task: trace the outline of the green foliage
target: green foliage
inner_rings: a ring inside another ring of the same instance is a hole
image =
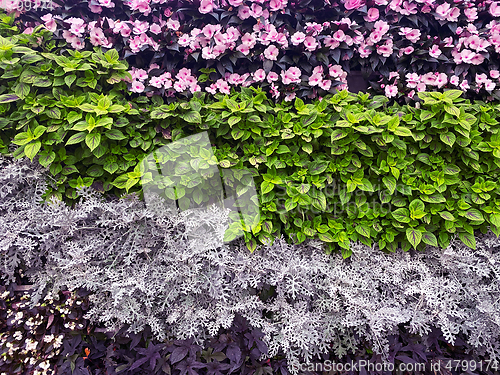
[[[316,238],[329,243],[329,251],[339,249],[348,258],[350,241],[360,241],[370,246],[375,241],[383,251],[393,252],[397,247],[422,249],[427,245],[446,247],[455,232],[467,246],[475,247],[474,230],[500,232],[500,216],[498,179],[500,163],[500,136],[497,118],[499,105],[461,100],[459,91],[451,90],[444,93],[419,93],[421,108],[395,105],[388,108],[384,97],[368,98],[343,91],[308,105],[301,100],[273,104],[259,88],[245,88],[231,95],[197,93],[190,101],[165,104],[160,97],[131,99],[122,80],[128,76],[127,65],[119,61],[114,51],[103,52],[48,51],[57,48],[46,43],[34,49],[31,38],[46,37],[46,31],[39,29],[31,36],[0,38],[0,109],[1,151],[7,153],[9,144],[18,145],[13,156],[35,159],[50,170],[57,183],[46,191],[45,199],[53,195],[74,203],[77,185],[93,185],[102,191],[118,194],[141,190],[141,183],[151,181],[151,176],[141,172],[140,163],[151,152],[172,141],[207,130],[213,143],[216,160],[202,150],[193,150],[194,164],[175,170],[161,182],[168,197],[178,200],[182,208],[190,207],[191,202],[183,196],[192,196],[197,204],[208,201],[198,182],[187,177],[186,170],[202,170],[218,162],[219,167],[250,171],[254,177],[261,213],[260,222],[240,226],[251,249],[283,234],[298,244],[308,238]],[[175,194],[168,186],[179,186]]]

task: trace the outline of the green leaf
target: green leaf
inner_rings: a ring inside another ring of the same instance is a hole
[[[113,140],[121,140],[126,138],[122,132],[120,130],[116,129],[113,129],[109,130],[104,133],[107,138]]]
[[[435,116],[436,113],[434,112],[429,111],[425,110],[422,110],[420,113],[420,121],[424,122]]]
[[[241,129],[236,128],[231,131],[232,138],[236,140],[242,137],[243,137],[244,133]]]
[[[426,244],[436,247],[438,247],[438,244],[436,236],[430,232],[425,232],[422,237],[422,241]]]
[[[86,139],[85,138],[87,134],[86,132],[80,132],[70,137],[66,143],[66,145],[76,144],[81,142]]]
[[[405,127],[398,126],[393,132],[397,135],[400,136],[412,136],[412,134],[411,130]]]
[[[25,155],[32,161],[40,149],[41,145],[41,143],[40,141],[37,141],[30,143],[25,146],[24,151]]]
[[[447,104],[445,104],[444,108],[446,112],[457,117],[461,116],[460,115],[460,110],[455,106]]]
[[[454,221],[455,219],[455,218],[450,212],[446,211],[440,211],[439,214],[444,220],[450,221]]]
[[[392,212],[391,213],[393,217],[393,218],[399,222],[405,223],[409,223],[410,221],[410,216],[409,218],[410,213],[408,209],[404,208],[399,208]]]
[[[4,95],[0,95],[0,103],[7,103],[15,101],[21,98],[18,96],[14,94],[2,94]]]
[[[493,224],[495,226],[500,227],[500,214],[493,213],[495,214],[491,214],[489,218],[492,225]]]
[[[387,176],[383,178],[383,182],[385,186],[386,186],[392,196],[394,194],[396,187],[396,180],[394,177],[390,176]]]
[[[276,151],[277,155],[278,154],[290,153],[290,149],[285,145],[280,145]]]
[[[82,117],[82,113],[78,113],[74,111],[70,111],[67,116],[67,120],[70,124],[81,119]]]
[[[310,163],[308,168],[310,176],[311,175],[317,175],[323,173],[328,167],[328,163],[324,162],[315,161]]]
[[[472,208],[465,212],[465,217],[466,217],[471,220],[478,221],[484,221],[484,218],[481,212],[476,209],[474,209]]]
[[[424,211],[425,207],[424,203],[420,200],[419,199],[415,199],[410,203],[409,208],[411,212],[415,212]]]
[[[102,176],[104,172],[102,167],[99,165],[94,165],[87,169],[87,174],[92,177],[98,177]]]
[[[195,111],[191,111],[187,113],[182,115],[181,117],[186,121],[192,123],[201,123],[202,121],[202,119],[200,113]]]
[[[456,138],[455,134],[451,132],[446,132],[448,133],[440,134],[440,138],[442,142],[452,147],[456,140]]]
[[[416,249],[416,248],[421,241],[422,239],[422,232],[417,229],[413,228],[408,228],[406,231],[406,236],[410,244]]]
[[[349,133],[348,131],[340,129],[336,129],[332,132],[331,137],[331,142],[334,142],[343,138],[347,136]]]
[[[362,236],[370,238],[370,229],[368,226],[362,225],[357,225],[355,228],[356,232],[362,235]]]
[[[51,152],[44,151],[39,154],[39,163],[44,167],[48,167],[55,159],[56,154],[53,151]]]
[[[333,242],[335,241],[332,235],[328,232],[324,233],[318,233],[318,237],[321,241],[328,242]]]
[[[303,194],[307,194],[310,189],[311,185],[309,184],[302,184],[296,189],[300,192],[299,193]]]
[[[69,75],[65,76],[64,80],[66,84],[68,87],[69,88],[70,88],[72,84],[76,79],[76,75],[72,74],[74,75]]]
[[[261,185],[262,194],[265,194],[269,192],[274,189],[274,184],[270,182],[266,181],[263,181]]]
[[[87,145],[91,150],[92,151],[100,144],[101,138],[101,134],[97,133],[90,133],[85,137],[85,141]]]
[[[14,90],[15,94],[19,96],[19,98],[23,99],[27,97],[30,91],[30,87],[28,84],[21,82],[14,88]]]
[[[476,241],[474,235],[466,232],[460,232],[459,235],[460,240],[467,246],[475,250],[476,248]]]
[[[113,173],[117,171],[115,170],[118,170],[119,166],[117,163],[113,162],[112,163],[108,163],[103,166],[103,169],[111,174],[115,174]]]

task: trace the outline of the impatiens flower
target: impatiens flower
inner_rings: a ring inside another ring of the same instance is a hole
[[[212,0],[201,0],[199,10],[200,13],[205,14],[212,12],[214,8],[214,5]]]
[[[416,88],[418,83],[419,83],[420,78],[418,74],[416,73],[408,73],[406,74],[407,86],[409,88]]]
[[[413,43],[415,43],[420,39],[421,33],[418,29],[414,29],[406,27],[402,27],[404,28],[401,28],[399,34],[404,36]]]
[[[453,86],[458,86],[459,82],[459,77],[455,75],[451,76],[450,80],[450,84],[455,85]]]
[[[342,67],[339,65],[334,65],[329,68],[329,75],[332,77],[337,77],[341,74],[342,70]]]
[[[375,22],[379,17],[379,10],[376,8],[369,8],[366,16],[364,16],[364,20],[367,22]]]
[[[383,56],[384,57],[390,57],[393,52],[393,50],[392,46],[387,45],[377,46],[377,52],[378,54]]]
[[[234,7],[238,7],[239,6],[243,3],[243,0],[229,0],[229,4]]]
[[[257,82],[263,81],[265,79],[266,75],[265,71],[263,69],[259,69],[253,73],[253,79]]]
[[[304,33],[300,32],[296,32],[292,35],[291,40],[292,44],[296,46],[303,42],[306,38],[306,36]]]
[[[490,77],[494,79],[495,79],[499,78],[500,74],[500,72],[497,70],[490,70]]]
[[[500,17],[500,7],[498,3],[496,2],[492,2],[489,9],[489,13],[494,17]]]
[[[277,81],[279,78],[278,74],[274,72],[269,72],[267,76],[267,80],[269,83]]]
[[[110,0],[99,0],[99,5],[103,7],[110,8],[114,8],[115,6],[115,4]]]
[[[466,90],[470,89],[470,87],[467,80],[463,80],[460,84],[460,88],[464,91],[466,91]]]
[[[346,10],[358,9],[359,8],[364,5],[364,1],[362,0],[347,0],[344,2],[344,6]]]
[[[420,82],[417,86],[417,91],[420,92],[425,92],[426,90],[426,84],[422,82]]]
[[[295,92],[291,93],[290,93],[285,96],[284,100],[290,102],[288,101],[292,101],[294,98],[295,100],[296,94]]]
[[[185,34],[180,37],[179,37],[178,41],[177,41],[180,46],[185,47],[186,47],[191,43],[191,39],[188,34]],[[153,32],[153,26],[151,26],[150,31]]]
[[[477,8],[473,7],[464,10],[464,13],[467,18],[469,22],[474,22],[478,17]]]
[[[318,44],[318,43],[314,37],[308,36],[304,41],[304,45],[307,50],[309,51],[313,51],[317,48]]]
[[[388,85],[386,86],[385,87],[385,95],[389,98],[393,97],[397,95],[398,91],[397,87],[393,85]]]
[[[486,91],[490,92],[495,89],[496,85],[494,82],[489,79],[487,79],[484,84],[485,86]]]
[[[166,24],[168,29],[175,31],[177,31],[180,27],[180,22],[177,20],[168,19],[167,24]]]
[[[482,84],[486,82],[487,78],[486,74],[482,73],[483,74],[477,74],[476,72],[476,83],[481,86]]]
[[[402,50],[404,54],[408,55],[413,53],[414,51],[414,47],[410,46],[409,46],[407,47],[406,47]]]
[[[431,57],[438,58],[441,54],[442,53],[438,45],[433,45],[429,50],[429,54]]]
[[[389,31],[389,25],[387,22],[380,20],[379,20],[375,22],[374,27],[374,31],[380,32],[383,35]]]
[[[437,7],[436,10],[437,17],[440,19],[445,19],[448,15],[450,11],[450,4],[445,2]]]
[[[319,85],[323,90],[328,91],[330,89],[331,85],[332,82],[329,80],[322,80],[319,84]]]
[[[249,54],[250,50],[250,49],[247,44],[242,44],[238,46],[237,45],[236,50],[244,54],[245,56]],[[207,46],[206,48],[208,48]]]
[[[144,91],[145,87],[143,83],[138,81],[133,81],[131,85],[131,91],[135,93],[140,93]]]
[[[160,34],[161,32],[161,28],[158,24],[154,23],[150,26],[149,31],[152,33],[156,35]]]
[[[279,49],[275,46],[273,45],[271,45],[264,50],[264,55],[266,59],[276,61],[279,54]]]
[[[142,22],[138,20],[137,20],[132,24],[134,25],[133,32],[134,34],[139,35],[148,31],[149,27],[149,25],[147,21]]]
[[[346,36],[344,32],[341,30],[337,30],[333,35],[333,39],[339,42],[342,42],[346,40]]]
[[[360,57],[363,58],[367,58],[372,52],[372,50],[371,50],[365,46],[360,46],[358,49],[359,54],[360,52]]]
[[[441,73],[437,75],[435,83],[438,88],[442,88],[447,83],[448,79],[446,73]]]
[[[52,17],[52,14],[49,13],[45,15],[40,18],[44,21],[44,27],[48,30],[52,32],[53,32],[57,29],[57,25]]]
[[[310,76],[308,82],[310,86],[315,86],[322,82],[323,81],[322,76],[321,74],[314,74]]]
[[[299,68],[295,67],[290,67],[286,72],[287,75],[291,77],[291,79],[297,83],[300,83],[301,74],[302,74]]]
[[[150,85],[157,88],[161,88],[163,85],[163,84],[162,80],[158,77],[152,77],[149,82],[149,86]]]
[[[255,3],[253,3],[251,7],[249,12],[251,16],[257,19],[258,18],[263,15],[263,8],[259,5]]]
[[[240,6],[238,9],[238,17],[242,20],[244,20],[250,17],[250,9],[248,6],[244,5],[240,5]]]

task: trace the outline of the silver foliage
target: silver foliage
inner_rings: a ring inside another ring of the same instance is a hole
[[[464,333],[476,353],[500,360],[500,241],[491,232],[477,237],[477,250],[470,250],[454,237],[447,249],[429,247],[422,253],[397,251],[389,255],[359,243],[351,243],[353,254],[347,261],[339,255],[326,256],[318,243],[313,241],[299,246],[288,245],[282,237],[250,254],[241,241],[221,246],[221,240],[228,217],[228,212],[215,208],[184,212],[155,212],[146,209],[136,196],[105,201],[89,188],[79,192],[86,198],[72,210],[55,200],[48,204],[40,205],[40,175],[25,163],[2,160],[0,214],[0,254],[4,279],[11,279],[15,266],[23,264],[41,295],[48,288],[55,291],[64,286],[71,290],[82,287],[92,290],[93,306],[86,317],[114,329],[127,322],[136,333],[148,323],[157,339],[165,339],[167,334],[178,339],[194,337],[200,342],[231,324],[237,313],[263,331],[272,356],[281,351],[285,352],[290,366],[313,358],[331,349],[338,357],[354,350],[363,338],[372,343],[375,352],[388,355],[388,335],[395,334],[400,323],[426,338],[432,327],[439,327],[451,345],[459,332]],[[265,299],[263,293],[271,288],[275,289],[273,296]]]

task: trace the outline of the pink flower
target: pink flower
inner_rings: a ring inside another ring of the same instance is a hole
[[[214,8],[214,5],[212,0],[201,0],[199,10],[200,13],[205,14],[212,12]]]
[[[492,2],[489,9],[489,13],[494,17],[500,17],[500,7],[498,3],[496,2]]]
[[[138,93],[140,93],[144,91],[145,87],[143,83],[138,81],[133,81],[131,85],[131,92]]]
[[[258,82],[262,81],[266,78],[266,74],[264,70],[263,69],[259,69],[253,73],[253,77],[256,82]]]
[[[379,19],[379,10],[376,8],[370,8],[368,11],[366,16],[364,16],[364,20],[367,22],[373,22]]]
[[[304,45],[307,50],[309,51],[313,51],[317,48],[318,44],[318,43],[314,37],[308,36],[304,41]]]
[[[402,29],[401,27],[399,34],[404,36],[413,43],[415,43],[420,39],[421,33],[418,29],[415,29],[404,27]]]
[[[455,75],[453,75],[450,79],[450,84],[455,85],[453,86],[458,86],[459,82],[459,77]]]
[[[438,45],[433,45],[429,50],[429,54],[431,57],[438,58],[441,54],[442,53]]]
[[[115,6],[115,4],[110,0],[99,0],[99,5],[107,8],[114,8]]]
[[[346,36],[342,30],[337,30],[333,35],[333,39],[339,42],[342,42],[346,40]]]
[[[471,64],[474,65],[479,65],[483,63],[485,58],[483,55],[476,53],[471,60]]]
[[[297,67],[291,67],[287,70],[287,73],[296,83],[300,83],[301,72],[299,68]]]
[[[435,83],[438,88],[442,88],[447,83],[448,79],[446,73],[440,73],[437,77]]]
[[[77,49],[75,50],[80,50],[84,48],[85,46],[83,42],[79,39],[74,39],[71,43],[72,48]]]
[[[49,13],[45,15],[40,18],[44,21],[44,27],[48,30],[52,32],[53,32],[57,29],[57,25],[55,21],[52,17],[52,14]]]
[[[472,7],[474,8],[469,8],[464,10],[464,13],[468,20],[468,21],[472,22],[476,20],[478,16],[477,9],[478,8]]]
[[[250,49],[247,45],[243,44],[242,44],[238,46],[237,45],[236,50],[244,54],[245,56],[249,54],[250,50]]]
[[[135,79],[141,81],[143,81],[147,79],[148,77],[148,73],[143,69],[138,69],[136,70],[135,71]]]
[[[300,32],[296,32],[292,35],[291,40],[292,44],[296,46],[303,42],[306,38],[306,36],[304,33]]]
[[[310,76],[308,82],[310,86],[315,86],[322,82],[323,81],[322,76],[321,74],[314,74]]]
[[[100,6],[94,5],[90,5],[89,3],[89,9],[90,9],[92,13],[100,14],[102,11],[102,7]]]
[[[259,5],[255,3],[253,3],[250,9],[250,15],[255,18],[258,18],[263,15],[263,8]]]
[[[180,27],[180,22],[177,20],[168,19],[167,24],[166,24],[168,29],[175,31],[177,31]]]
[[[360,57],[363,58],[367,58],[372,52],[373,51],[369,49],[364,46],[360,46],[358,49],[359,54],[360,52]]]
[[[494,79],[495,79],[499,78],[500,74],[500,72],[497,70],[490,70],[490,77]]]
[[[161,88],[163,85],[163,84],[162,80],[158,77],[152,77],[149,82],[149,86],[150,85],[157,88]]]
[[[476,72],[476,83],[481,86],[482,84],[486,82],[487,78],[486,74],[477,74]]]
[[[344,2],[344,6],[346,10],[358,9],[359,8],[364,5],[364,1],[362,0],[347,0]]]
[[[460,88],[464,91],[466,91],[466,90],[470,89],[470,87],[467,80],[463,80],[460,84]]]
[[[248,33],[247,33],[241,38],[241,42],[246,45],[250,48],[252,48],[255,46],[256,42],[256,38],[252,35]]]
[[[413,88],[417,87],[418,84],[420,79],[419,75],[416,73],[407,73],[406,75],[407,83],[407,87],[409,88]]]
[[[329,80],[321,80],[323,81],[319,83],[319,85],[323,90],[328,91],[330,89],[331,85],[331,81]]]
[[[443,3],[436,8],[436,13],[439,19],[445,19],[448,15],[450,11],[450,4],[448,3]]]
[[[267,76],[267,81],[270,83],[278,80],[279,78],[278,74],[274,72],[269,72]]]
[[[239,6],[243,3],[243,0],[229,0],[229,4],[234,7],[238,7]]]
[[[287,94],[285,98],[284,99],[285,101],[289,101],[288,102],[293,100],[294,98],[295,100],[296,94],[294,91],[293,93],[291,93]]]
[[[495,89],[496,85],[494,82],[488,79],[485,82],[485,87],[486,91],[490,92]]]
[[[138,20],[137,19],[134,23],[133,33],[137,35],[147,32],[148,28],[149,30],[149,25],[147,21],[142,22]]]
[[[149,31],[152,33],[156,35],[160,34],[161,32],[161,28],[158,24],[154,23],[150,26]]]
[[[378,31],[379,32],[383,35],[389,31],[389,25],[387,22],[380,20],[379,20],[375,22],[374,27],[374,31]]]
[[[386,86],[385,87],[385,95],[390,98],[396,96],[398,92],[398,90],[396,86],[392,85],[388,85]]]
[[[342,72],[342,67],[339,65],[334,65],[329,68],[329,75],[332,77],[338,77]]]
[[[384,57],[390,57],[393,52],[393,50],[391,46],[386,45],[382,45],[377,47],[377,52],[378,54],[383,56]]]
[[[240,5],[238,12],[238,17],[242,20],[244,20],[250,17],[250,9],[248,6],[244,5]]]
[[[271,0],[269,4],[271,12],[272,11],[277,11],[283,9],[284,9],[284,5],[282,1],[280,0]]]
[[[465,49],[460,52],[460,55],[463,63],[465,63],[470,64],[475,54],[474,52],[468,49]]]
[[[417,86],[417,90],[418,92],[422,92],[426,91],[426,84],[422,82],[420,82]]]
[[[177,41],[179,45],[183,47],[187,47],[191,42],[191,38],[186,34],[185,34],[180,37],[179,37],[178,41]],[[153,32],[153,26],[151,26],[150,31]]]
[[[264,50],[264,55],[266,59],[276,61],[279,54],[279,49],[275,46],[273,45],[271,45]]]
[[[414,52],[414,48],[411,46],[407,46],[409,47],[405,47],[403,50],[403,53],[407,55],[412,54]]]

